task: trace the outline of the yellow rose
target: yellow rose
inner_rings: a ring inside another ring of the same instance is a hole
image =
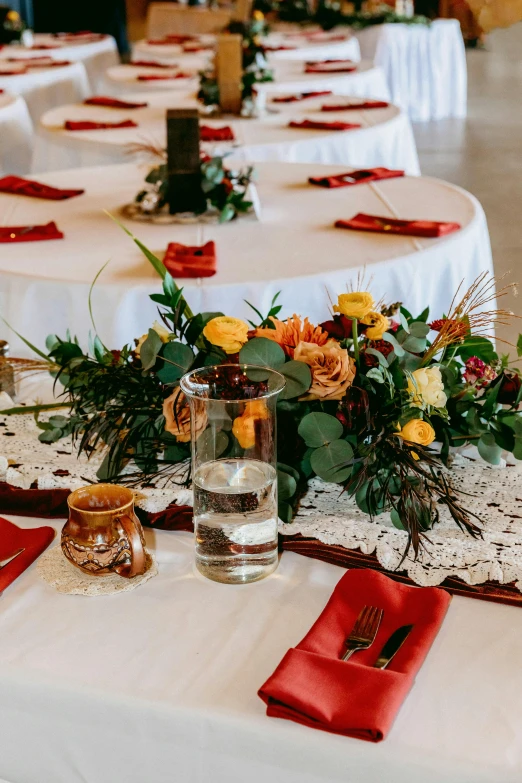
[[[371,340],[381,340],[384,333],[390,328],[390,322],[388,318],[380,313],[371,311],[359,320],[369,327],[366,331],[366,337]]]
[[[232,431],[240,446],[244,449],[252,448],[256,442],[256,423],[257,421],[269,418],[269,413],[264,399],[255,399],[250,401],[246,402],[243,414],[235,419],[233,424]]]
[[[369,292],[353,292],[339,295],[338,300],[338,304],[333,307],[334,312],[353,318],[360,319],[367,315],[369,312],[374,310],[375,305],[373,297]]]
[[[237,318],[226,316],[219,316],[212,319],[208,322],[203,330],[203,334],[208,341],[212,344],[222,348],[228,354],[232,354],[237,353],[248,339],[248,333],[249,327],[245,322]]]
[[[159,336],[162,342],[165,343],[169,341],[171,333],[161,324],[157,320],[153,324],[152,328]],[[140,357],[141,348],[148,336],[148,333],[141,336],[138,341],[135,351],[136,356]]]
[[[441,372],[439,367],[429,367],[427,368],[421,368],[413,372],[408,378],[408,391],[412,396],[412,404],[421,408],[428,405],[438,408],[442,408],[446,405],[447,397],[444,391],[444,387]]]
[[[399,434],[406,441],[424,446],[430,445],[435,440],[435,432],[429,423],[420,419],[411,419],[402,428]]]

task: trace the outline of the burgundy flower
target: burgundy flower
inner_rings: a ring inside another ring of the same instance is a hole
[[[474,355],[468,359],[465,364],[466,369],[463,374],[463,378],[467,384],[478,384],[481,386],[486,386],[497,377],[497,373],[493,367]]]
[[[392,344],[384,340],[376,340],[371,342],[370,347],[380,352],[386,357],[394,350]],[[360,355],[366,366],[370,367],[374,367],[378,365],[378,359],[374,355],[366,353],[366,350],[363,348]]]
[[[501,377],[500,384],[500,388],[497,399],[497,402],[501,404],[514,405],[521,387],[522,381],[519,375],[509,371],[505,371]]]
[[[332,320],[325,321],[319,325],[320,328],[328,333],[330,337],[332,337],[340,341],[352,336],[352,320],[343,315],[334,315]]]

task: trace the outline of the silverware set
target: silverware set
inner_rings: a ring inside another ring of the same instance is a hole
[[[359,614],[350,633],[344,643],[344,650],[340,660],[347,661],[356,652],[367,649],[374,643],[384,612],[378,607],[365,605]],[[413,625],[404,625],[393,632],[383,646],[373,668],[385,669],[402,646],[411,632]]]

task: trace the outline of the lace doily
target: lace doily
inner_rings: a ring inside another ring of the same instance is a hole
[[[91,596],[108,595],[130,591],[135,589],[158,574],[156,560],[152,554],[147,553],[147,569],[144,574],[128,579],[115,574],[100,576],[92,576],[73,566],[64,556],[60,546],[55,546],[43,554],[40,558],[37,565],[37,573],[48,584],[62,594]]]
[[[483,522],[483,537],[476,540],[459,530],[443,506],[440,510],[441,522],[431,531],[416,561],[410,554],[401,566],[415,583],[425,586],[441,584],[448,576],[457,577],[469,584],[480,584],[489,580],[505,584],[515,582],[522,592],[522,464],[501,469],[492,468],[480,460],[472,460],[458,455],[455,459],[452,476],[455,487],[468,495],[463,501]],[[356,507],[355,501],[341,492],[339,487],[314,479],[301,501],[296,518],[289,524],[280,523],[279,530],[283,535],[302,534],[328,544],[336,544],[368,554],[374,553],[383,567],[392,571],[398,569],[407,543],[407,534],[393,527],[388,514],[381,515],[373,521]],[[101,455],[94,454],[88,459],[83,455],[78,458],[70,437],[52,444],[38,442],[39,429],[31,415],[0,416],[0,479],[19,487],[28,488],[35,482],[38,488],[76,488],[97,480],[96,473],[102,461]],[[136,505],[151,513],[164,510],[170,503],[192,505],[192,491],[175,485],[161,487],[148,485],[136,491]]]

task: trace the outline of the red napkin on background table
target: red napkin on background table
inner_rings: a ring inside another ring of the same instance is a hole
[[[60,189],[34,181],[22,178],[16,175],[9,175],[0,179],[0,192],[12,194],[16,194],[48,200],[64,200],[84,193],[84,189]]]
[[[24,550],[0,569],[0,593],[4,590],[34,562],[47,548],[55,537],[55,530],[51,527],[42,527],[31,529],[22,529],[0,516],[0,562],[8,559],[21,549]]]
[[[137,76],[137,81],[150,81],[167,80],[178,79],[191,78],[192,75],[190,74],[180,72],[173,75],[142,74]]]
[[[384,179],[400,177],[404,176],[404,170],[393,170],[383,167],[376,167],[369,169],[362,169],[324,177],[310,177],[308,181],[311,184],[327,188],[335,188],[356,185]],[[346,178],[355,179],[355,182],[344,179]]]
[[[170,64],[160,63],[156,61],[142,60],[137,60],[130,63],[131,66],[144,67],[166,69],[173,69],[177,66]]]
[[[15,75],[20,75],[28,73],[26,67],[24,67],[20,69],[6,70],[0,70],[0,77]]]
[[[301,129],[314,130],[322,130],[343,131],[361,128],[361,125],[356,123],[346,123],[339,121],[327,122],[306,119],[302,121],[292,121],[288,123],[288,127]]]
[[[48,68],[61,67],[71,65],[71,61],[63,60],[53,60],[49,59],[44,62],[37,62],[30,60],[25,60],[24,62],[27,68]]]
[[[312,91],[300,93],[292,95],[282,96],[277,96],[272,98],[272,102],[277,103],[288,103],[300,101],[305,100],[309,98],[333,94],[329,89],[324,91]]]
[[[117,123],[90,121],[87,120],[83,121],[71,121],[67,120],[64,124],[64,129],[70,131],[77,131],[101,129],[114,129],[134,127],[138,127],[137,123],[131,120],[127,120]]]
[[[61,239],[65,236],[58,229],[55,222],[53,221],[44,225],[24,226],[0,226],[0,243],[4,243],[48,240]]]
[[[294,46],[287,46],[283,45],[277,46],[264,45],[263,48],[266,52],[274,52],[283,51],[294,50],[298,47]]]
[[[267,705],[267,716],[285,718],[314,728],[376,742],[385,738],[441,626],[451,598],[444,590],[436,588],[421,588],[400,584],[377,572],[364,569],[348,571],[337,585],[328,603],[313,627],[298,645],[288,651],[274,673],[259,690],[259,696]],[[347,662],[340,660],[345,640],[364,605],[376,606],[385,610],[375,643],[367,650],[358,652]],[[372,668],[383,645],[396,629],[413,623],[414,628],[386,670]]]
[[[357,70],[357,65],[349,60],[329,60],[322,62],[310,62],[305,64],[305,73],[330,73],[349,72],[353,72]]]
[[[335,104],[330,105],[326,104],[321,106],[321,111],[325,112],[332,111],[359,110],[380,109],[389,108],[389,103],[385,101],[375,100],[365,100],[357,103],[345,104]]]
[[[183,277],[187,278],[210,277],[217,273],[216,262],[215,243],[211,241],[202,246],[188,246],[178,243],[169,243],[163,262],[165,266],[174,279]]]
[[[235,138],[232,128],[229,126],[224,126],[217,128],[204,125],[200,125],[200,140],[204,142],[225,141],[233,141]]]
[[[339,220],[335,222],[335,227],[339,228],[382,233],[433,238],[444,236],[459,230],[462,225],[452,222],[444,222],[424,220],[405,220],[371,215],[363,213],[359,213],[349,220]]]
[[[100,106],[109,108],[128,109],[143,108],[148,106],[148,103],[144,102],[130,102],[106,96],[94,96],[83,101],[84,105],[89,105]]]
[[[175,33],[167,34],[163,37],[168,40],[172,43],[176,43],[181,44],[186,42],[191,41],[197,40],[197,36],[189,34],[173,34]]]
[[[32,50],[51,50],[55,49],[60,48],[58,45],[48,44],[34,44],[29,48]]]

